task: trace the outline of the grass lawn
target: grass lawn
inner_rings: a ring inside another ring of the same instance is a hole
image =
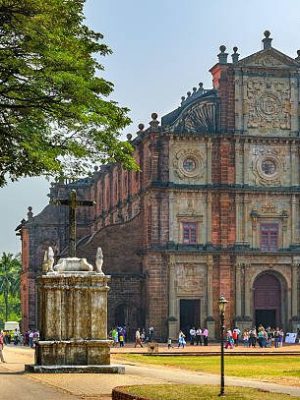
[[[170,385],[153,385],[129,386],[122,388],[122,391],[132,394],[136,396],[144,397],[151,400],[188,400],[211,399],[217,399],[220,390],[218,386],[200,385]],[[231,400],[247,399],[272,400],[277,400],[294,399],[291,396],[283,394],[272,393],[259,390],[241,387],[225,387],[226,399]]]
[[[261,380],[270,381],[276,383],[294,386],[300,386],[300,359],[299,355],[293,356],[231,356],[225,357],[225,375]],[[170,356],[147,356],[132,354],[119,354],[112,356],[118,360],[122,360],[130,362],[136,362],[140,363],[174,367],[189,370],[218,374],[220,373],[220,356],[178,356],[174,357]]]

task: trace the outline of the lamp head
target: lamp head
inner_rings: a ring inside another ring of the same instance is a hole
[[[223,295],[221,296],[220,297],[218,302],[220,314],[224,313],[226,308],[226,306],[228,302]]]

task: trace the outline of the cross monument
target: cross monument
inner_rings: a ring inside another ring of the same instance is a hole
[[[76,257],[76,208],[79,206],[92,206],[96,204],[95,201],[81,200],[77,200],[77,194],[75,188],[70,192],[69,199],[55,199],[51,201],[52,204],[57,205],[62,205],[69,206],[69,257]]]

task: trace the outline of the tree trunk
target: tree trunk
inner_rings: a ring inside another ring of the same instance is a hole
[[[5,308],[5,320],[4,322],[8,321],[9,311],[8,298],[8,294],[5,290],[4,294]]]

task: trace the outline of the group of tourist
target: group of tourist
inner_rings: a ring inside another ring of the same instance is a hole
[[[139,328],[138,328],[135,333],[135,346],[136,348],[139,344],[140,347],[143,347],[143,343],[152,342],[152,341],[154,337],[154,328],[152,325],[148,330],[148,336],[144,327],[142,330]]]
[[[30,346],[31,348],[35,348],[35,344],[39,339],[39,331],[37,330],[30,330],[26,331],[23,335],[18,329],[14,329],[16,330],[10,331],[6,330],[2,332],[4,345],[8,345],[10,344],[19,345]]]
[[[113,347],[115,347],[119,345],[120,347],[124,347],[126,341],[127,335],[127,331],[126,326],[116,326],[118,327],[114,327],[109,334],[109,336],[113,341]]]
[[[275,348],[281,347],[283,345],[284,337],[284,330],[278,327],[274,328],[269,327],[265,329],[262,324],[257,328],[246,329],[241,333],[240,329],[236,326],[232,331],[231,329],[227,330],[226,334],[225,343],[225,348],[229,348],[233,349],[234,347],[238,346],[240,339],[245,347],[256,347],[257,345],[262,348],[272,347],[273,342]]]
[[[189,335],[190,345],[201,345],[208,346],[208,336],[209,332],[207,328],[205,327],[204,329],[192,327],[189,331]],[[185,347],[186,343],[186,336],[182,330],[180,330],[178,336],[178,348],[182,347],[183,348]],[[168,347],[170,347],[170,342],[169,344],[170,338],[168,341]]]

